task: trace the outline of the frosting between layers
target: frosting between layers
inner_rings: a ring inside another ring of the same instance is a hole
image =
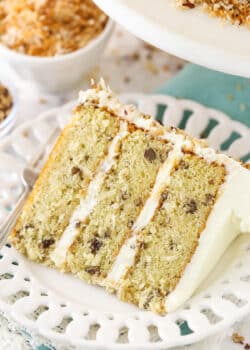
[[[122,139],[128,134],[126,122],[120,122],[120,128],[119,133],[115,136],[110,145],[107,156],[101,164],[94,179],[91,181],[87,192],[86,197],[81,200],[80,204],[74,212],[71,218],[70,222],[68,226],[64,232],[61,238],[57,243],[56,247],[51,254],[51,258],[57,267],[63,267],[66,257],[67,251],[74,241],[78,233],[77,223],[84,221],[94,208],[96,206],[100,189],[105,177],[105,174],[111,169],[115,162],[115,158],[117,154],[117,147]]]
[[[119,286],[119,282],[126,273],[129,268],[134,264],[134,260],[136,253],[137,233],[145,227],[151,220],[159,204],[162,191],[165,189],[171,178],[171,172],[175,164],[182,158],[183,154],[181,149],[181,145],[177,145],[169,154],[167,159],[160,169],[156,179],[155,184],[152,190],[151,194],[137,219],[132,228],[132,236],[125,242],[120,251],[109,273],[105,282],[107,286],[110,286],[118,288]]]

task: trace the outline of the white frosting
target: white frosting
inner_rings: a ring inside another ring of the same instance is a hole
[[[146,130],[153,130],[152,128],[155,124],[158,126],[155,122],[153,118],[149,116],[146,117],[136,109],[136,107],[132,105],[123,105],[110,89],[105,85],[104,81],[101,81],[101,84],[95,89],[91,89],[84,91],[80,91],[79,96],[79,104],[88,105],[96,105],[101,108],[106,108],[111,111],[117,116],[127,120],[137,126]],[[158,127],[155,128],[158,129]]]
[[[163,127],[152,118],[153,117],[146,116],[142,113],[138,111],[136,107],[132,105],[123,105],[108,87],[102,79],[101,81],[95,88],[79,93],[79,104],[88,105],[95,105],[101,108],[106,108],[117,116],[129,121],[138,127],[149,131],[154,135],[158,135],[158,137],[171,142],[178,147],[184,145],[194,151],[197,155],[202,157],[210,163],[215,161],[220,164],[224,164],[229,173],[234,167],[241,167],[240,163],[230,158],[223,154],[218,154],[214,149],[207,147],[205,142],[204,142],[189,138],[186,134],[176,130]]]
[[[221,187],[220,196],[213,208],[207,221],[206,227],[200,236],[199,244],[191,261],[187,266],[183,275],[173,292],[169,294],[166,300],[166,308],[167,312],[171,312],[175,310],[185,302],[195,291],[210,272],[216,265],[219,259],[232,241],[241,233],[247,232],[250,233],[250,171],[244,168],[236,166],[231,172],[227,179],[226,183]]]
[[[82,198],[80,204],[74,212],[72,216],[69,224],[65,230],[61,238],[58,242],[54,250],[51,254],[51,258],[57,267],[63,267],[66,257],[67,251],[74,241],[78,233],[77,224],[78,222],[82,222],[92,211],[96,205],[98,200],[98,195],[106,174],[111,168],[115,162],[115,158],[117,154],[117,147],[121,139],[127,135],[127,122],[121,122],[120,127],[119,133],[115,136],[110,145],[107,157],[101,163],[96,175],[90,183],[86,196]]]
[[[147,225],[151,220],[159,204],[161,194],[171,179],[171,172],[175,163],[180,159],[181,159],[183,154],[181,150],[181,145],[178,145],[170,152],[168,157],[160,169],[157,176],[155,184],[153,188],[150,196],[146,202],[140,214],[134,224],[132,230],[132,236],[125,242],[112,267],[112,268],[107,277],[106,284],[111,285],[118,287],[120,281],[127,271],[134,263],[135,254],[136,254],[137,233]]]

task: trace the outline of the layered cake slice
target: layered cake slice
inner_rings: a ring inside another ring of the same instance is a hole
[[[250,171],[242,164],[207,147],[204,142],[195,139],[175,128],[165,128],[149,116],[141,114],[134,106],[124,106],[102,82],[85,92],[80,93],[80,99],[73,118],[63,131],[46,164],[27,202],[11,236],[12,244],[31,260],[75,274],[88,283],[97,284],[116,294],[120,299],[160,314],[165,314],[176,309],[190,297],[212,269],[228,246],[242,232],[250,232]]]

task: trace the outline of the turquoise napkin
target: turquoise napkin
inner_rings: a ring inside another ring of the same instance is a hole
[[[224,112],[230,116],[230,117],[243,123],[250,127],[250,79],[230,75],[214,71],[192,64],[188,64],[183,70],[164,86],[160,88],[157,92],[168,94],[176,97],[190,99],[197,101],[211,108],[215,108]]]

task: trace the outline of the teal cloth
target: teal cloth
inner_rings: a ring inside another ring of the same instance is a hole
[[[188,64],[181,72],[165,85],[155,92],[166,94],[180,98],[184,98],[194,100],[208,107],[217,109],[223,111],[233,119],[243,123],[250,127],[250,79],[228,75],[214,71],[192,64]],[[180,325],[181,333],[185,335],[192,333],[192,331],[185,322]],[[35,350],[55,350],[44,346],[40,346]]]
[[[223,111],[233,119],[240,121],[250,127],[250,79],[230,75],[214,71],[192,64],[188,64],[183,70],[164,86],[157,90],[157,92],[168,94],[172,96],[194,100],[203,104],[203,105]]]

